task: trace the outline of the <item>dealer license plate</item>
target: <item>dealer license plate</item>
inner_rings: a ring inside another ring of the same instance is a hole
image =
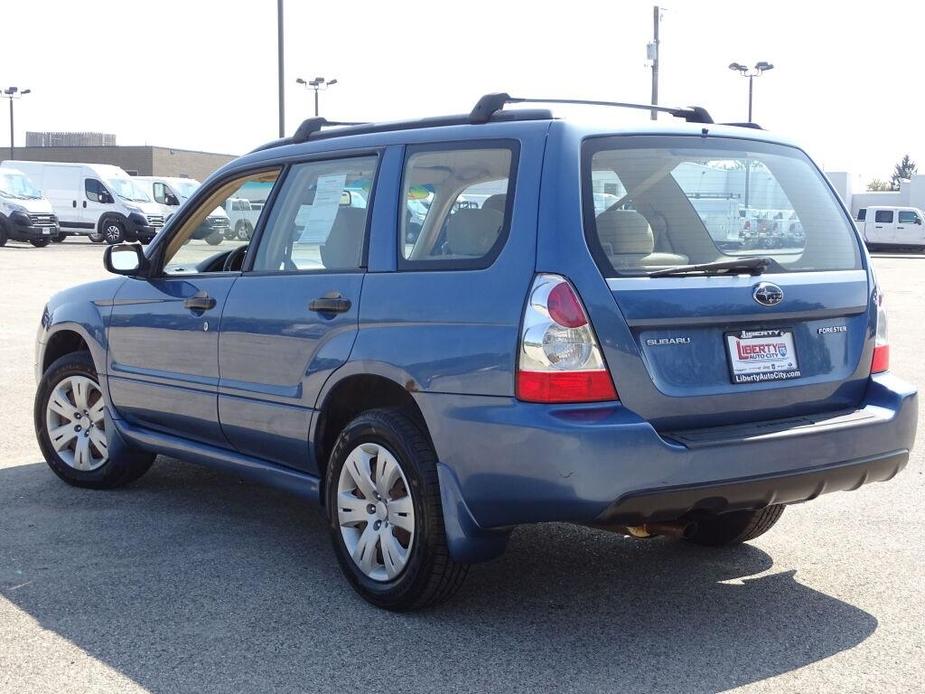
[[[792,330],[785,329],[773,330],[744,330],[726,333],[725,337],[732,381],[737,384],[744,384],[793,379],[801,376],[796,355]]]

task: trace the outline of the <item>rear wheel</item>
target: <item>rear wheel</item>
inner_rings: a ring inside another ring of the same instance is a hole
[[[397,409],[377,409],[361,414],[341,432],[332,452],[326,480],[326,505],[334,548],[342,571],[357,592],[372,605],[391,610],[408,610],[440,603],[450,598],[461,585],[469,566],[453,561],[447,548],[434,452],[425,435],[411,418]]]
[[[772,505],[763,509],[741,511],[697,517],[695,530],[686,539],[693,543],[708,546],[725,546],[739,544],[754,539],[768,531],[780,518],[784,510],[784,505]]]
[[[47,247],[52,239],[46,238],[41,239],[32,239],[28,242],[32,245],[37,248]]]
[[[242,220],[236,224],[235,233],[238,240],[246,241],[250,239],[253,233],[253,228],[249,222]]]
[[[207,237],[206,240],[209,245],[218,245],[222,243],[224,239],[224,235],[222,233],[216,232]]]
[[[104,240],[103,234],[100,232],[92,232],[88,237],[91,242],[96,243],[102,243]]]
[[[34,422],[39,445],[49,467],[64,481],[75,486],[102,489],[118,487],[130,483],[146,472],[153,462],[155,455],[123,450],[110,451],[111,432],[107,431],[108,426],[103,395],[92,359],[87,351],[65,354],[52,364],[41,379],[35,401]]]

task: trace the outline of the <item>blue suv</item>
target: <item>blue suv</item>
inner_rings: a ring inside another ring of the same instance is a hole
[[[638,539],[662,535],[710,546],[745,542],[769,530],[788,504],[894,477],[906,464],[916,430],[916,390],[889,373],[885,313],[868,256],[847,212],[820,171],[800,148],[753,127],[714,124],[703,108],[663,109],[680,120],[622,129],[555,119],[547,109],[503,107],[524,100],[493,93],[466,115],[387,124],[342,125],[307,119],[293,137],[271,143],[225,166],[204,183],[147,248],[125,244],[105,249],[105,265],[120,277],[72,288],[51,298],[42,316],[36,354],[35,428],[46,461],[60,478],[79,487],[114,488],[139,479],[159,453],[212,466],[297,493],[323,506],[338,561],[352,586],[372,604],[397,611],[440,602],[458,590],[469,564],[497,557],[517,524],[564,521],[606,528]],[[261,211],[252,238],[212,246],[194,237],[208,215],[231,198],[250,200]],[[742,224],[757,219],[777,241],[771,248]]]

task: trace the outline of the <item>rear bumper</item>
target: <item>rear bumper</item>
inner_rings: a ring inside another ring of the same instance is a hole
[[[440,457],[445,516],[449,502],[458,518],[447,518],[447,527],[458,526],[470,537],[494,528],[546,521],[592,522],[611,521],[629,522],[670,519],[698,509],[721,511],[803,501],[831,491],[854,489],[868,482],[889,479],[903,467],[914,441],[917,421],[916,389],[887,373],[872,378],[861,406],[856,412],[672,434],[657,433],[650,424],[622,406],[549,406],[521,403],[512,399],[418,393],[418,400]]]

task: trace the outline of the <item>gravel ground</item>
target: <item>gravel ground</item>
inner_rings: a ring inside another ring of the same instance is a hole
[[[706,551],[663,540],[639,542],[600,532],[560,524],[518,529],[503,559],[474,567],[459,597],[441,608],[410,615],[392,615],[365,605],[340,577],[319,512],[285,495],[165,457],[136,485],[114,492],[81,491],[62,484],[44,465],[32,433],[33,337],[45,298],[63,287],[104,276],[100,246],[70,239],[42,250],[12,243],[0,250],[0,426],[0,692],[347,691],[457,692],[618,691],[921,691],[925,676],[925,606],[922,556],[925,552],[925,479],[920,446],[906,471],[895,480],[790,508],[769,535],[735,549]],[[924,382],[919,347],[925,336],[917,302],[925,295],[925,256],[883,255],[874,260],[890,309],[893,371],[916,383]]]

